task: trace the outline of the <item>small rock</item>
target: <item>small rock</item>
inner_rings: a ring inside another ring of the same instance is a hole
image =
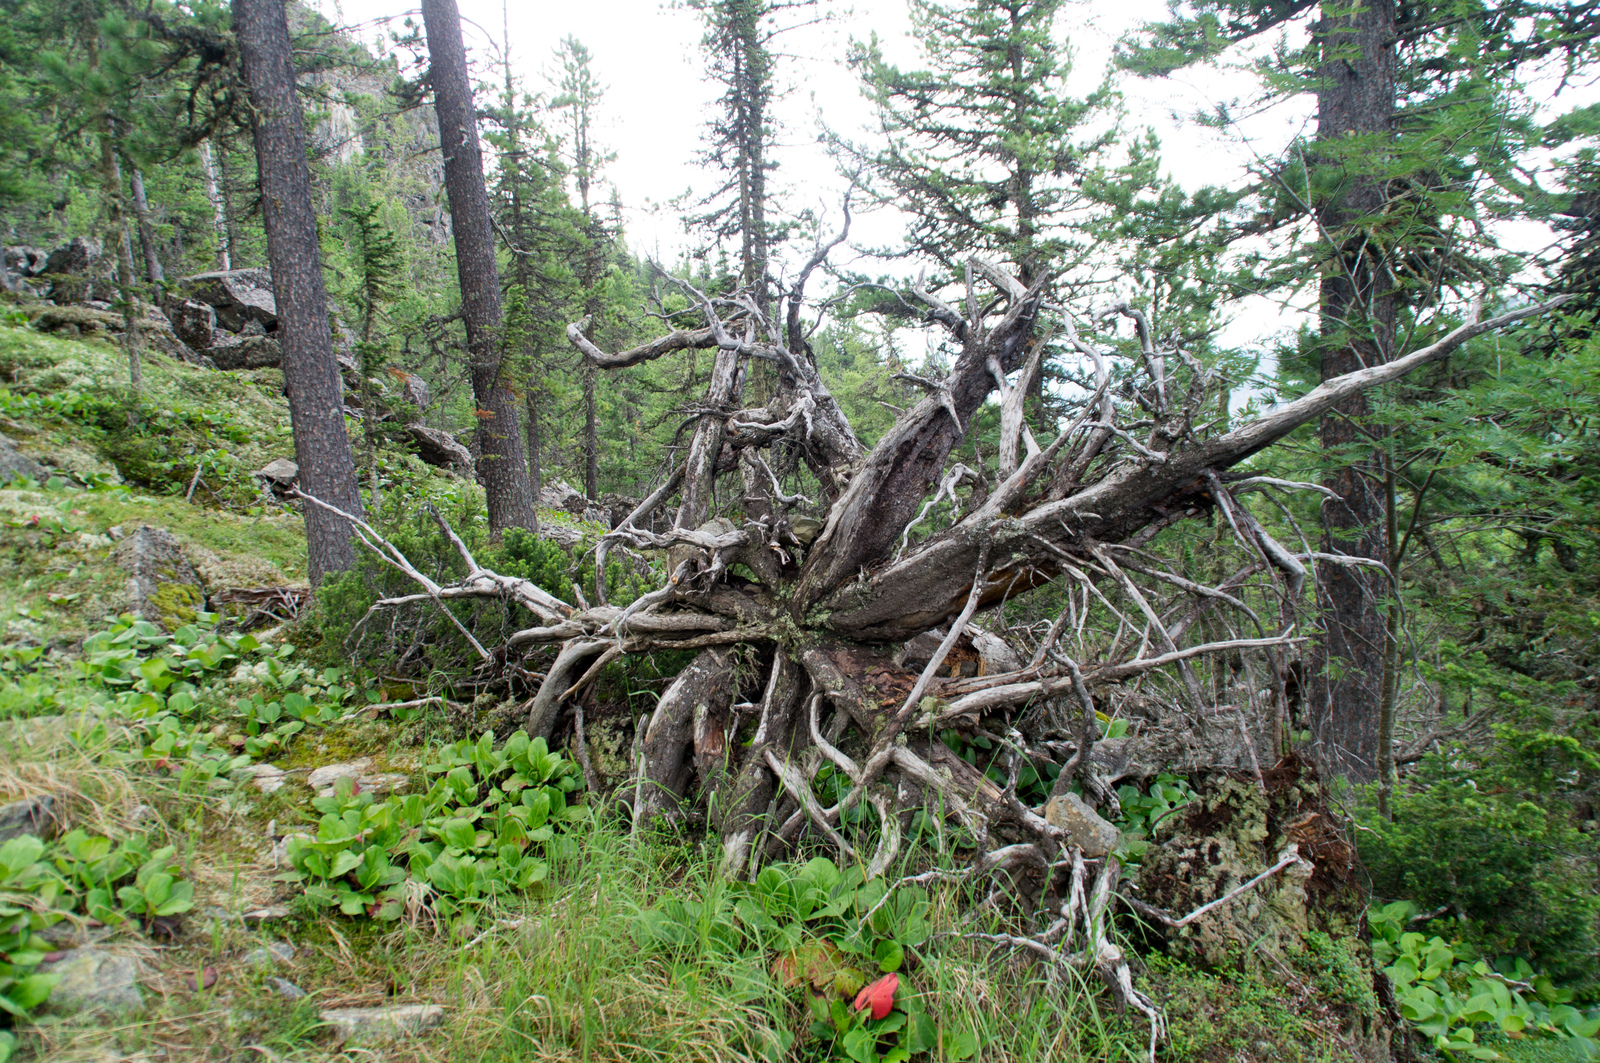
[[[278,905],[273,905],[250,910],[243,913],[242,919],[248,922],[258,923],[285,919],[291,914],[288,906]]]
[[[251,474],[263,481],[263,486],[281,490],[286,490],[293,486],[298,476],[298,466],[294,461],[283,458],[277,458]]]
[[[280,997],[289,1000],[297,1000],[307,996],[306,991],[289,981],[280,977],[271,977],[269,983]]]
[[[320,1016],[322,1021],[332,1027],[340,1040],[372,1041],[388,1041],[417,1036],[425,1031],[442,1023],[444,1018],[444,1008],[436,1004],[424,1005],[407,1005],[373,1008],[344,1008],[323,1010]]]
[[[372,759],[363,757],[350,762],[325,765],[312,771],[307,779],[307,784],[322,797],[332,796],[335,792],[335,785],[339,780],[348,779],[363,793],[380,795],[403,790],[409,781],[408,776],[398,773],[369,773]]]
[[[1086,857],[1093,858],[1105,856],[1114,850],[1120,841],[1120,833],[1115,827],[1100,816],[1079,797],[1071,792],[1052,797],[1046,805],[1045,814],[1046,821],[1067,833],[1066,845],[1080,847]]]
[[[293,947],[283,942],[273,942],[250,950],[241,957],[241,962],[249,966],[260,968],[282,963],[292,962],[295,957],[295,951]]]
[[[270,764],[255,764],[242,769],[237,773],[244,778],[248,778],[257,790],[266,794],[276,793],[287,781],[287,773],[282,769]]]
[[[59,958],[40,965],[38,973],[61,975],[48,1001],[51,1009],[59,1012],[142,1010],[145,1002],[137,980],[144,974],[144,966],[135,956],[118,954],[92,947],[83,947],[64,952]]]
[[[25,834],[35,835],[46,841],[54,837],[58,826],[58,812],[55,798],[50,795],[39,795],[34,797],[0,806],[0,844]]]

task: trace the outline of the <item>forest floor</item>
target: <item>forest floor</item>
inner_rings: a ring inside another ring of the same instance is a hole
[[[173,605],[165,628],[131,616],[119,548],[146,525],[170,532],[211,595],[226,588],[294,587],[305,582],[300,516],[262,497],[248,471],[291,452],[277,371],[221,373],[154,359],[146,365],[142,423],[130,424],[119,350],[106,341],[46,337],[13,323],[0,332],[0,431],[57,474],[0,488],[0,841],[17,834],[0,853],[0,951],[38,949],[36,974],[58,975],[50,995],[0,1037],[0,1057],[33,1060],[823,1060],[1138,1060],[1147,1058],[1149,1030],[1142,1016],[1114,1014],[1098,982],[1054,977],[1030,957],[959,936],[1005,926],[993,908],[974,915],[960,889],[904,890],[911,901],[873,910],[883,889],[825,861],[774,866],[757,887],[723,881],[715,848],[691,830],[633,829],[562,759],[479,740],[474,715],[435,705],[373,709],[402,695],[324,644],[311,608],[297,622]],[[1244,954],[1224,969],[1199,971],[1141,939],[1135,976],[1170,1024],[1156,1057],[1168,1061],[1308,1061],[1359,1057],[1350,1034],[1349,986],[1311,954],[1268,964]],[[382,809],[415,825],[409,841],[436,836],[430,869],[381,865]],[[845,1007],[859,986],[895,971],[897,1009],[871,1027]],[[386,473],[421,492],[456,489],[397,449],[383,452]],[[504,847],[520,786],[551,797]],[[332,861],[367,846],[366,863],[318,876],[307,831]],[[32,945],[4,944],[19,918],[41,932]],[[732,931],[762,923],[782,908],[767,937]],[[333,841],[328,817],[356,826]]]

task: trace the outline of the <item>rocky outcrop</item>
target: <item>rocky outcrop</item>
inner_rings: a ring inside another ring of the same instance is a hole
[[[123,315],[109,309],[109,304],[93,302],[87,304],[50,305],[46,304],[23,308],[30,315],[32,325],[37,331],[74,337],[97,336],[109,339],[120,338],[128,325]],[[152,306],[140,304],[135,324],[140,342],[144,348],[193,364],[204,364],[194,349],[174,332],[166,314]]]
[[[46,482],[50,477],[49,470],[32,458],[17,451],[12,440],[0,434],[0,484],[25,477],[40,483]]]
[[[193,621],[205,605],[205,592],[203,583],[185,554],[181,542],[167,530],[145,525],[120,541],[114,551],[114,560],[128,574],[127,595],[130,601],[130,610],[170,631]]]
[[[87,273],[99,261],[104,248],[99,240],[82,236],[76,237],[51,251],[38,275],[70,275]]]
[[[212,307],[218,323],[225,330],[235,333],[244,331],[249,322],[255,321],[269,332],[277,328],[277,314],[270,270],[265,268],[247,268],[198,274],[179,280],[177,289],[185,299]]]
[[[468,448],[446,432],[418,423],[406,425],[405,430],[416,446],[419,458],[429,464],[458,475],[466,476],[471,474],[473,466],[472,456]]]

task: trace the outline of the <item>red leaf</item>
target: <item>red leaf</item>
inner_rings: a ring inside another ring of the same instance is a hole
[[[881,1020],[889,1014],[893,1007],[895,993],[898,987],[898,978],[896,974],[890,973],[862,989],[855,999],[853,1005],[855,1010],[859,1011],[870,1007],[872,1020]]]
[[[198,975],[196,979],[196,988],[202,990],[212,988],[216,983],[218,979],[218,974],[217,969],[213,966],[206,966]]]

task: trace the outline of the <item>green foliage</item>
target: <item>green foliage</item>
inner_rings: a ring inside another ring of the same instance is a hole
[[[46,999],[60,976],[34,973],[49,946],[35,934],[57,920],[56,903],[61,884],[50,872],[48,864],[42,860],[45,845],[35,836],[21,835],[0,846],[0,1010],[12,1019],[25,1018]],[[0,1041],[0,1060],[10,1055],[10,1041]]]
[[[1544,1037],[1573,1041],[1584,1059],[1600,1058],[1600,1008],[1586,1014],[1571,1006],[1572,991],[1560,989],[1548,975],[1537,975],[1524,960],[1513,965],[1513,978],[1494,970],[1471,949],[1450,944],[1442,938],[1405,930],[1417,907],[1409,902],[1396,902],[1369,913],[1374,959],[1393,984],[1399,1010],[1446,1058],[1503,1059],[1502,1053],[1479,1040],[1487,1030],[1514,1037]]]
[[[1408,785],[1394,795],[1392,822],[1368,810],[1358,836],[1361,854],[1380,896],[1409,898],[1425,910],[1442,909],[1461,918],[1451,931],[1483,955],[1520,957],[1586,996],[1595,993],[1596,922],[1600,917],[1600,898],[1592,888],[1597,841],[1573,824],[1565,793],[1595,776],[1597,757],[1571,736],[1514,730],[1502,727],[1492,754],[1466,760],[1434,755],[1425,759]]]
[[[1194,797],[1194,791],[1185,778],[1162,772],[1147,782],[1144,790],[1129,784],[1120,785],[1116,791],[1123,817],[1116,823],[1122,839],[1116,854],[1125,863],[1137,863],[1150,844],[1149,839],[1158,824],[1183,807]]]
[[[292,870],[279,878],[304,885],[304,898],[310,905],[386,921],[397,919],[424,896],[440,920],[472,926],[478,910],[504,896],[527,890],[545,879],[549,869],[539,854],[555,837],[555,827],[581,818],[583,809],[567,806],[566,795],[580,785],[576,764],[549,752],[544,742],[518,731],[497,751],[490,733],[443,748],[427,772],[436,778],[424,795],[392,796],[380,804],[371,794],[355,792],[350,780],[340,780],[333,795],[314,799],[313,807],[322,814],[315,835],[292,836],[287,851]]]
[[[705,956],[733,966],[751,995],[771,990],[769,978],[785,989],[803,991],[811,1018],[810,1041],[800,1046],[803,1059],[852,1059],[862,1063],[887,1063],[938,1050],[942,1059],[966,1059],[977,1049],[973,1032],[957,1024],[938,1025],[908,981],[899,978],[891,1011],[877,1020],[847,1004],[878,974],[899,973],[911,952],[924,946],[932,935],[927,892],[913,885],[892,889],[882,878],[867,881],[859,868],[840,869],[829,859],[818,857],[807,862],[768,865],[751,882],[710,881],[697,898],[672,898],[640,913],[637,932],[642,948],[687,958]]]

